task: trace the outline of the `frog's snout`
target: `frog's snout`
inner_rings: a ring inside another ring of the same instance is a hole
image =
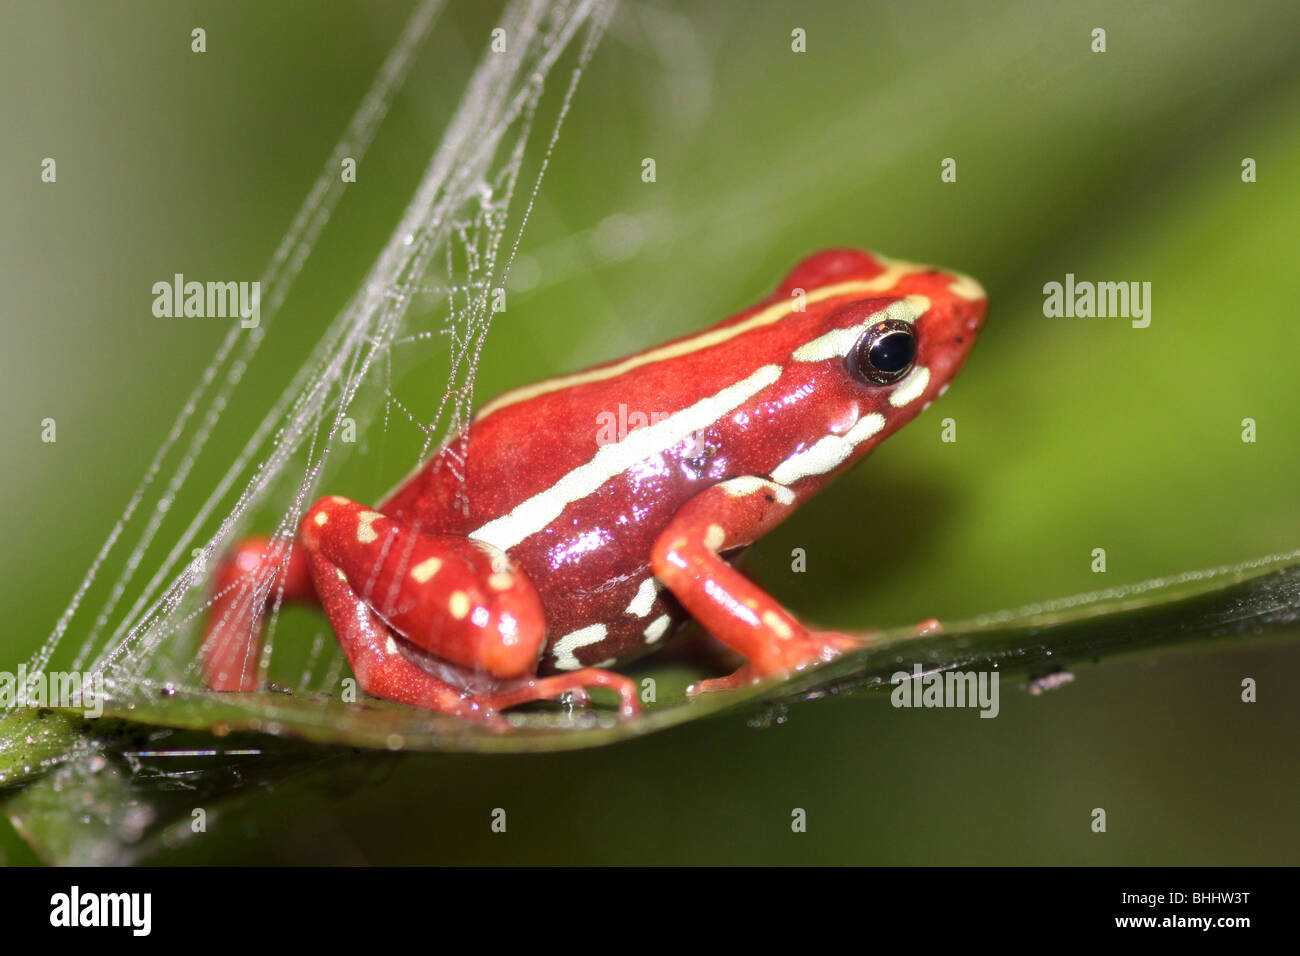
[[[960,369],[979,335],[987,310],[987,297],[982,285],[971,277],[951,270],[934,270],[926,276],[926,285],[921,292],[931,301],[931,306],[917,324],[920,341],[917,362],[926,369],[927,378],[926,401],[931,401],[943,391]]]
[[[950,297],[951,307],[945,329],[946,336],[963,356],[969,349],[982,327],[987,311],[987,295],[982,285],[975,279],[962,273],[952,272],[946,290]]]

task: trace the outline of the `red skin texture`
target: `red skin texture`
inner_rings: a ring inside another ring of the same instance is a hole
[[[356,629],[357,616],[374,615],[374,640],[387,629],[403,653],[430,670],[427,654],[454,667],[435,666],[438,677],[425,691],[402,690],[402,679],[358,680],[372,692],[434,709],[465,711],[433,686],[440,682],[478,690],[484,713],[518,702],[517,683],[556,670],[556,639],[594,625],[605,625],[605,638],[569,651],[567,680],[527,684],[538,693],[598,684],[620,690],[626,712],[636,704],[627,686],[590,666],[623,663],[651,649],[646,624],[667,613],[674,629],[690,611],[706,628],[750,659],[743,671],[700,689],[734,686],[815,663],[852,645],[851,638],[810,633],[717,554],[750,544],[926,407],[958,372],[983,322],[986,301],[953,292],[954,274],[918,267],[881,291],[834,296],[732,338],[602,379],[574,384],[486,410],[469,430],[464,488],[447,462],[454,448],[435,455],[381,504],[369,524],[376,538],[361,543],[357,523],[367,509],[343,499],[322,498],[305,517],[285,574],[294,598],[301,600],[309,552],[317,590],[328,573],[326,607],[337,632]],[[626,410],[664,417],[694,405],[770,365],[781,367],[778,378],[689,438],[638,462],[564,505],[557,518],[496,555],[497,569],[509,572],[493,579],[492,555],[466,537],[591,461],[601,447],[601,417]],[[898,408],[890,404],[891,386],[869,386],[850,374],[843,357],[794,362],[794,350],[834,329],[852,327],[907,294],[926,295],[931,305],[915,322],[916,365],[930,369],[922,394]],[[736,495],[716,486],[728,479],[768,475],[790,456],[874,413],[885,425],[833,470],[792,481],[788,490]],[[256,687],[253,616],[218,598],[205,649],[209,685],[231,690]],[[733,326],[803,290],[880,276],[886,267],[870,253],[832,249],[801,262],[768,298],[712,328]],[[651,571],[663,586],[647,614],[631,614],[628,606]],[[433,556],[439,571],[427,582],[412,581],[408,571]],[[470,610],[457,617],[447,603],[452,592],[466,595]],[[238,577],[228,564],[218,571],[218,584],[228,586]],[[517,640],[503,648],[498,632],[504,619]],[[706,540],[713,525],[725,535],[725,544]]]

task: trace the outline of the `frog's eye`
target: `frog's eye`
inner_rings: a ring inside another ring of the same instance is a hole
[[[860,380],[869,384],[886,385],[896,383],[910,371],[916,354],[915,332],[911,325],[903,321],[891,319],[879,322],[869,327],[848,356],[850,371]]]

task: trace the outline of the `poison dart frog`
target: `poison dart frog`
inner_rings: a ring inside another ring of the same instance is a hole
[[[640,710],[635,682],[609,669],[662,646],[689,616],[748,661],[735,674],[694,684],[691,693],[738,687],[821,663],[859,644],[858,638],[807,628],[732,565],[731,560],[940,396],[960,369],[982,325],[987,303],[982,286],[964,275],[854,250],[834,249],[804,259],[765,300],[715,325],[615,361],[510,391],[483,406],[457,445],[445,445],[374,509],[338,495],[320,499],[305,513],[288,554],[265,537],[245,540],[219,566],[201,658],[206,682],[218,691],[258,688],[262,605],[276,598],[322,604],[361,689],[389,700],[498,724],[504,708],[599,687],[616,692],[624,715]],[[607,417],[615,410],[640,412],[644,425],[610,435]]]

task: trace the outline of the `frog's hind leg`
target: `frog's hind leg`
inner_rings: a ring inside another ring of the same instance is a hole
[[[531,580],[501,552],[461,535],[429,533],[344,498],[333,496],[318,501],[306,514],[299,526],[299,540],[308,552],[325,560],[348,584],[351,591],[405,640],[451,665],[503,679],[522,676],[536,669],[545,636],[545,613]],[[319,564],[312,563],[312,575],[319,589],[322,580]]]
[[[343,572],[319,554],[310,554],[308,561],[323,606],[360,687],[369,693],[420,708],[453,714],[460,717],[495,722],[492,711],[447,682],[435,677],[405,657],[397,647],[397,640],[388,624],[353,590]]]
[[[288,549],[265,537],[250,537],[242,541],[219,565],[213,578],[213,599],[199,656],[206,684],[213,689],[227,691],[251,691],[259,688],[262,644],[261,619],[266,607],[278,599],[290,602],[314,602],[316,597],[306,559],[301,549]]]
[[[532,581],[499,550],[461,535],[428,534],[349,500],[332,496],[319,502],[304,516],[299,532],[318,594],[361,686],[370,693],[417,706],[473,717],[490,717],[493,711],[598,685],[618,692],[624,713],[637,710],[634,682],[619,675],[593,668],[541,679],[534,675],[545,640],[545,613]],[[434,659],[443,676],[415,662],[423,655]]]

